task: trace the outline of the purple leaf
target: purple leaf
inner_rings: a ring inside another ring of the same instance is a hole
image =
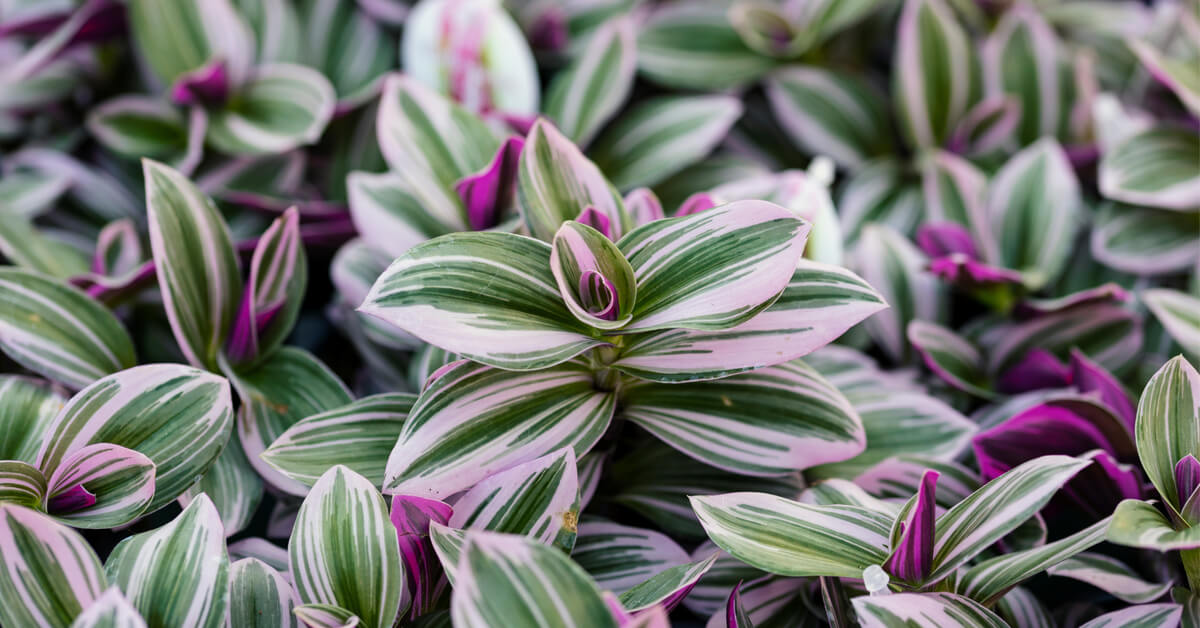
[[[585,270],[580,277],[578,291],[581,304],[588,313],[601,319],[608,321],[615,320],[619,309],[619,297],[613,282],[599,272],[592,270]]]
[[[947,281],[973,286],[988,284],[1021,284],[1021,275],[1016,271],[989,265],[961,253],[953,253],[949,255],[930,261],[929,271]]]
[[[47,500],[47,511],[56,514],[67,514],[76,512],[94,505],[97,501],[95,495],[89,491],[81,484],[76,484]]]
[[[1098,394],[1102,402],[1124,421],[1132,435],[1136,419],[1136,409],[1124,387],[1108,370],[1091,360],[1077,349],[1072,349],[1070,359],[1071,381],[1080,392]]]
[[[940,475],[937,471],[927,470],[923,475],[919,488],[917,498],[901,528],[901,537],[885,567],[892,576],[911,582],[922,582],[928,575],[933,563],[934,535],[934,525],[936,517],[936,503],[935,498],[937,481]]]
[[[1188,454],[1179,460],[1174,469],[1176,486],[1178,495],[1179,503],[1186,506],[1183,510],[1187,510],[1186,505],[1190,502],[1198,502],[1196,498],[1200,493],[1200,461],[1192,454]]]
[[[738,582],[731,591],[726,606],[726,628],[754,628],[749,623],[745,610],[742,606],[740,596],[740,591],[742,582]]]
[[[1129,301],[1130,295],[1126,290],[1117,284],[1110,282],[1096,287],[1072,293],[1058,298],[1048,299],[1031,299],[1023,301],[1015,308],[1014,313],[1018,317],[1028,319],[1086,305],[1105,303],[1123,304]]]
[[[550,5],[540,12],[534,19],[528,28],[528,38],[531,45],[536,49],[552,52],[560,52],[565,49],[569,41],[568,18],[566,12],[562,7]]]
[[[598,211],[592,206],[587,206],[575,220],[580,223],[591,227],[604,235],[611,240],[613,235],[611,220],[608,216]]]
[[[719,203],[710,194],[703,192],[694,193],[682,202],[675,215],[678,216],[686,216],[702,212],[717,206]]]
[[[222,104],[228,99],[231,88],[229,72],[225,60],[217,58],[198,68],[180,76],[171,87],[171,100],[177,104],[183,106],[198,105],[204,105],[209,106]]]
[[[249,279],[245,286],[241,303],[227,345],[227,356],[236,364],[245,364],[276,348],[290,331],[303,298],[306,285],[306,263],[300,230],[298,211],[294,206],[273,222],[258,240],[252,256]]]
[[[634,224],[638,226],[661,219],[665,218],[665,213],[661,203],[653,191],[648,188],[642,187],[633,190],[625,196],[624,203],[628,212],[633,219]]]
[[[917,232],[916,241],[919,247],[931,258],[940,258],[954,254],[962,254],[971,259],[978,259],[979,255],[969,231],[963,225],[953,222],[934,222],[923,225]]]
[[[1002,393],[1015,394],[1048,388],[1063,388],[1071,382],[1072,371],[1053,354],[1041,348],[1033,348],[1018,363],[1000,376],[996,386]]]
[[[464,177],[455,183],[455,189],[466,207],[468,222],[472,230],[485,230],[496,226],[505,210],[512,207],[516,185],[517,169],[524,142],[524,138],[513,136],[504,141],[500,146],[491,162],[480,171]]]
[[[406,569],[405,588],[400,608],[409,608],[409,617],[415,619],[433,608],[446,585],[446,580],[429,538],[430,522],[446,525],[453,513],[452,507],[440,501],[407,495],[395,495],[392,500],[390,519],[398,532],[401,560]]]

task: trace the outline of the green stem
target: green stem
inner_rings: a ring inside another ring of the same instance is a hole
[[[1200,595],[1200,548],[1193,548],[1195,549],[1181,550],[1180,555],[1191,591],[1196,595]]]

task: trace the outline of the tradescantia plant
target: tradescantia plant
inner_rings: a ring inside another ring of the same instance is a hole
[[[0,0],[0,625],[60,627],[627,627],[1200,626],[1200,375],[1200,90],[1200,15],[1190,1],[1025,0],[561,0]]]

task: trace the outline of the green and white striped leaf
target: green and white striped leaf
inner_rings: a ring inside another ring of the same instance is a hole
[[[290,574],[288,570],[288,553],[286,549],[278,546],[263,538],[249,537],[228,545],[228,551],[231,561],[237,561],[244,558],[254,558],[263,562],[278,572],[290,582]]]
[[[759,570],[746,564],[723,551],[710,541],[706,540],[692,552],[691,560],[699,560],[716,552],[718,556],[712,567],[702,576],[681,604],[702,618],[719,612],[724,615],[732,589],[741,583],[739,594],[743,606],[749,607],[748,591],[762,587],[767,582],[787,581],[794,585],[800,580],[770,576]]]
[[[669,96],[645,101],[631,108],[613,123],[597,141],[591,152],[596,163],[618,189],[627,191],[637,187],[655,185],[707,156],[726,136],[743,111],[741,100],[731,96],[707,95],[703,96]]]
[[[147,628],[146,622],[139,613],[117,587],[111,586],[94,601],[70,624],[70,628]]]
[[[686,564],[690,560],[687,552],[668,536],[653,530],[631,527],[600,520],[588,520],[580,524],[577,539],[570,557],[592,577],[601,588],[620,594],[643,582],[652,576],[669,568]]]
[[[180,497],[180,504],[184,507],[203,492],[212,500],[219,513],[226,536],[232,536],[247,527],[257,510],[263,495],[263,482],[246,457],[238,437],[233,436],[229,440],[221,454],[203,477]]]
[[[757,79],[775,66],[778,61],[752,51],[733,28],[728,17],[728,3],[708,1],[668,4],[657,8],[641,27],[638,36],[638,67],[641,74],[651,81],[669,87],[705,90],[721,90],[739,87]]]
[[[866,442],[861,421],[847,399],[814,370],[801,362],[797,361],[714,381],[681,384],[637,383],[622,390],[622,417],[638,424],[673,447],[709,465],[746,475],[781,475],[825,463],[842,461],[863,452]]]
[[[363,398],[347,405],[302,419],[283,432],[260,456],[264,461],[289,478],[310,486],[333,465],[343,465],[366,478],[374,486],[382,485],[388,456],[393,449],[416,399],[415,395],[404,393],[385,393]]]
[[[597,329],[610,330],[625,326],[630,322],[636,301],[636,288],[634,271],[617,246],[602,232],[586,224],[568,220],[557,231],[551,243],[552,251],[550,260],[551,268],[563,301],[573,316],[586,325]],[[599,280],[601,287],[595,295],[588,277]]]
[[[1148,477],[1170,509],[1179,514],[1183,505],[1175,474],[1176,465],[1183,457],[1200,453],[1200,372],[1181,356],[1177,356],[1166,363],[1148,382],[1138,403],[1134,433],[1139,459]],[[1200,529],[1195,535],[1200,538]]]
[[[240,13],[254,33],[256,42],[256,57],[259,62],[288,61],[296,61],[300,55],[301,34],[299,20],[293,3],[282,0],[234,0]]]
[[[720,547],[742,561],[771,573],[792,576],[828,576],[860,578],[865,567],[882,564],[887,558],[892,517],[856,506],[820,506],[805,504],[763,493],[731,493],[723,495],[692,497],[690,501],[710,538]]]
[[[1117,203],[1106,203],[1096,212],[1090,236],[1090,250],[1095,259],[1106,266],[1121,271],[1141,275],[1154,275],[1185,271],[1200,261],[1200,213],[1188,213],[1139,207]]]
[[[668,568],[660,572],[620,594],[618,599],[628,612],[642,611],[660,604],[673,605],[680,594],[685,595],[713,565],[718,557],[718,552],[712,554],[698,561]]]
[[[0,267],[0,348],[15,361],[28,369],[74,389],[80,389],[104,376],[135,365],[137,361],[132,341],[119,320],[106,308],[78,289],[44,275],[12,267]]]
[[[35,467],[27,463],[15,460],[0,460],[0,503],[6,502],[37,510],[42,509],[42,501],[47,495],[47,485],[45,476]]]
[[[983,215],[987,184],[987,176],[968,160],[953,153],[940,150],[930,150],[922,155],[918,161],[922,179],[922,190],[927,222],[954,222],[967,227],[975,226]],[[977,236],[985,237],[986,233]]]
[[[976,342],[986,353],[989,372],[998,375],[1017,365],[1029,351],[1039,347],[1066,361],[1072,349],[1076,349],[1111,372],[1121,372],[1136,359],[1142,346],[1142,319],[1139,314],[1121,305],[1102,302],[1093,304],[1084,304],[1068,309],[1045,314],[1025,321],[1004,322],[980,331]]]
[[[292,331],[304,300],[308,280],[307,259],[300,231],[300,216],[297,206],[292,206],[270,224],[260,237],[252,255],[247,283],[237,319],[231,332],[226,354],[241,369],[253,364],[264,356],[274,352]],[[270,315],[266,324],[261,322],[263,317]]]
[[[723,377],[738,372],[793,360],[827,344],[861,321],[888,307],[881,295],[863,279],[843,267],[801,259],[783,293],[767,308],[744,323],[724,331],[702,331],[682,329],[670,329],[628,336],[614,367],[636,377],[663,382],[682,382]]]
[[[1063,100],[1064,85],[1060,85],[1059,59],[1066,52],[1060,52],[1056,33],[1032,5],[1017,4],[1005,13],[983,44],[980,55],[983,72],[984,92],[989,97],[1015,97],[1020,106],[1015,138],[1019,146],[1029,145],[1042,136],[1056,136],[1069,107]]]
[[[903,628],[907,626],[955,626],[961,628],[1007,628],[1008,624],[992,611],[966,597],[950,593],[899,593],[890,595],[854,597],[851,601],[862,628]]]
[[[994,177],[989,188],[986,206],[986,225],[975,225],[975,232],[988,234],[993,237],[978,237],[985,260],[992,264],[1021,271],[1025,286],[1035,291],[1058,277],[1070,259],[1075,237],[1081,222],[1081,202],[1079,185],[1067,156],[1055,140],[1049,138],[1038,141],[1013,156]]]
[[[579,487],[574,450],[568,447],[492,475],[479,482],[453,503],[453,514],[447,524],[453,528],[481,530],[523,535],[568,551],[575,545],[579,512]]]
[[[0,620],[7,626],[40,626],[65,628],[102,593],[107,582],[98,558],[83,537],[69,528],[36,511],[12,504],[0,503],[0,561],[5,566],[0,572]]]
[[[595,585],[583,570],[558,550],[518,536],[475,531],[467,533],[461,553],[451,601],[451,614],[455,627],[470,628],[536,625],[589,628],[615,628],[617,624]]]
[[[543,110],[565,135],[580,146],[586,146],[599,130],[621,107],[628,97],[633,84],[636,62],[635,23],[628,15],[615,18],[598,28],[588,40],[585,48],[568,67],[560,71],[548,88]]]
[[[787,286],[798,264],[811,224],[794,217],[786,208],[763,201],[736,201],[690,216],[658,221],[639,227],[617,243],[633,269],[637,284],[637,301],[632,322],[623,329],[627,331],[648,331],[679,327],[701,330],[725,330],[745,322],[769,306]]]
[[[889,154],[891,147],[892,131],[890,127],[888,105],[882,94],[870,84],[854,75],[829,71],[815,66],[791,66],[772,73],[766,81],[766,93],[774,116],[794,144],[815,155],[826,155],[845,168],[858,169],[875,156]]]
[[[1107,540],[1117,544],[1161,551],[1200,549],[1200,526],[1176,528],[1169,519],[1165,516],[1152,503],[1131,499],[1121,501],[1112,517],[1111,524],[1107,532]]]
[[[289,544],[290,570],[300,600],[306,604],[329,604],[344,608],[360,618],[364,628],[387,628],[392,625],[400,609],[405,573],[400,560],[396,529],[389,519],[387,506],[377,488],[364,478],[339,464],[322,475],[301,506]]]
[[[888,226],[872,224],[864,228],[855,250],[856,267],[863,279],[876,290],[890,307],[866,320],[864,327],[884,352],[894,361],[903,361],[912,352],[905,331],[912,320],[937,322],[945,319],[948,306],[948,295],[945,285],[934,276],[926,272],[927,258],[909,239]]]
[[[1046,569],[1049,575],[1069,578],[1090,584],[1129,604],[1141,604],[1148,603],[1160,598],[1174,587],[1174,582],[1154,583],[1145,581],[1129,567],[1117,560],[1103,554],[1088,552],[1083,552]]]
[[[371,248],[385,253],[388,261],[403,254],[415,245],[438,236],[457,231],[468,231],[461,202],[449,192],[450,188],[444,189],[419,181],[403,173],[391,172],[379,174],[358,171],[349,173],[346,181],[348,202],[352,219],[362,238]]]
[[[151,246],[164,306],[179,348],[191,365],[217,371],[217,358],[236,315],[242,292],[242,280],[228,228],[213,202],[179,172],[149,159],[143,161]]]
[[[1183,609],[1179,604],[1163,603],[1134,606],[1104,614],[1081,625],[1080,628],[1172,628],[1180,625]]]
[[[171,522],[157,529],[127,537],[114,549],[105,566],[109,579],[123,591],[151,628],[216,628],[224,625],[228,601],[229,565],[220,518],[211,501],[203,494]]]
[[[294,613],[301,621],[303,625],[312,628],[354,628],[359,625],[361,620],[351,612],[335,605],[319,604],[305,604],[296,607]]]
[[[840,191],[836,204],[846,244],[851,245],[858,241],[865,227],[873,223],[879,223],[905,234],[912,234],[923,219],[924,209],[919,182],[908,176],[908,166],[892,159],[882,158],[868,163],[852,174]]]
[[[6,375],[0,377],[0,424],[6,427],[0,431],[0,460],[20,461],[32,464],[37,462],[38,453],[43,444],[46,430],[67,400],[61,390],[45,381],[23,376]]]
[[[970,105],[975,78],[973,74],[974,55],[966,34],[958,23],[955,15],[942,0],[906,0],[898,24],[894,61],[892,93],[902,133],[913,148],[931,148],[942,145]]]
[[[218,59],[225,63],[231,83],[235,85],[244,80],[254,60],[254,34],[229,0],[183,0],[165,3],[154,0],[133,0],[129,5],[129,27],[139,56],[162,83],[170,84],[186,73],[199,68],[209,62]]]
[[[29,218],[10,211],[0,212],[0,255],[13,265],[24,267],[58,279],[65,279],[88,272],[89,267],[88,261],[82,252],[69,245],[51,238],[38,231]]]
[[[935,582],[946,576],[1035,515],[1064,483],[1089,464],[1090,460],[1055,455],[1037,458],[1022,464],[986,484],[938,518],[935,525],[935,544],[932,570],[925,581]]]
[[[1028,589],[1019,587],[1012,590],[995,604],[994,609],[1010,626],[1018,626],[1032,628],[1055,628],[1056,624],[1046,608],[1041,603]]]
[[[229,601],[227,625],[250,628],[300,628],[301,624],[294,613],[297,602],[290,583],[277,571],[260,560],[253,558],[245,558],[232,564],[229,577]]]
[[[466,539],[466,531],[448,527],[433,520],[430,525],[430,540],[451,586],[455,586],[462,549]]]
[[[398,52],[396,37],[354,3],[347,3],[336,0],[311,0],[299,4],[299,16],[302,28],[298,44],[303,41],[303,49],[300,55],[307,64],[317,69],[330,80],[339,100],[339,109],[349,109],[374,97],[386,72],[394,67]]]
[[[45,442],[38,456],[37,466],[51,479],[88,445],[106,443],[137,451],[154,464],[154,495],[144,512],[152,512],[176,498],[206,472],[217,459],[230,436],[233,418],[230,388],[224,378],[182,365],[155,364],[135,367],[101,379],[72,397],[47,428]]]
[[[1108,198],[1133,204],[1165,209],[1191,211],[1200,208],[1200,174],[1195,166],[1195,156],[1200,150],[1200,137],[1192,130],[1170,127],[1156,127],[1136,134],[1126,139],[1102,156],[1099,166],[1099,185],[1101,193]]]
[[[992,558],[973,566],[962,575],[958,583],[958,591],[964,595],[989,606],[1018,584],[1104,541],[1109,519],[1105,518],[1081,531],[1054,542],[1037,547]]]
[[[188,138],[188,122],[181,111],[164,100],[134,95],[117,97],[102,103],[89,111],[86,121],[87,130],[105,147],[129,159],[146,158],[168,160],[179,156],[187,150]]]
[[[8,172],[0,180],[0,206],[6,207],[9,213],[31,219],[42,215],[52,208],[54,204],[72,185],[72,179],[64,174],[32,170]]]
[[[1200,298],[1181,291],[1159,288],[1142,291],[1141,296],[1143,302],[1169,334],[1189,355],[1200,356]]]
[[[581,456],[593,447],[610,423],[615,404],[614,394],[595,390],[591,370],[574,362],[535,372],[514,372],[463,361],[429,383],[416,402],[388,460],[384,489],[389,494],[411,494],[436,499],[453,495],[502,470],[571,446],[577,456]]]
[[[996,396],[986,371],[985,359],[981,351],[968,340],[958,335],[951,330],[931,322],[920,320],[909,321],[906,335],[913,348],[920,354],[926,366],[943,380],[960,390],[985,399],[991,399]]]
[[[501,232],[478,232],[447,235],[414,247],[394,262],[376,282],[359,310],[393,324],[434,345],[476,361],[503,368],[522,370],[549,367],[605,341],[590,336],[587,328],[573,317],[565,306],[550,267],[551,248],[545,243],[530,238]]]
[[[237,95],[224,107],[210,112],[206,140],[218,150],[231,155],[258,155],[278,153],[314,143],[319,139],[333,115],[336,97],[332,86],[326,76],[311,68],[293,64],[275,63],[257,66],[247,82],[239,88]]]
[[[310,353],[301,349],[284,346],[249,372],[232,374],[231,381],[243,402],[238,412],[237,431],[245,453],[251,465],[267,483],[290,494],[300,496],[307,494],[309,486],[285,475],[266,462],[260,455],[287,430],[305,418],[350,404],[353,398],[347,388],[329,368]]]
[[[1196,68],[1193,59],[1169,56],[1145,41],[1130,38],[1124,42],[1155,79],[1169,88],[1194,115],[1200,115],[1200,72]],[[1190,45],[1193,51],[1197,50],[1193,33]],[[1184,22],[1185,28],[1191,24]],[[1182,32],[1194,32],[1189,29]],[[1185,39],[1190,35],[1181,35]]]
[[[63,522],[79,528],[109,528],[121,526],[132,521],[144,512],[154,496],[156,466],[147,456],[127,448],[106,443],[87,445],[71,453],[46,481],[44,510]],[[59,508],[57,499],[81,488],[94,499],[94,503],[83,507]]]

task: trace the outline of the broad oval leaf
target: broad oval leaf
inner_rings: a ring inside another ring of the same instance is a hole
[[[603,341],[594,337],[567,311],[550,268],[551,248],[543,242],[514,234],[492,232],[450,234],[416,246],[395,261],[376,282],[359,310],[393,324],[436,346],[486,364],[509,369],[536,369],[558,364]]]
[[[11,267],[0,268],[0,348],[15,361],[31,370],[74,389],[82,388],[104,376],[137,364],[133,343],[122,324],[109,310],[76,288],[37,273]]]
[[[105,147],[126,157],[134,159],[145,157],[156,159],[170,159],[183,153],[187,148],[188,135],[187,122],[184,116],[177,108],[162,100],[136,96],[120,96],[100,104],[89,112],[86,122],[87,130]]]
[[[1107,540],[1116,544],[1156,550],[1163,552],[1175,550],[1189,550],[1200,548],[1200,526],[1187,527],[1177,530],[1170,520],[1154,505],[1148,502],[1134,499],[1128,499],[1121,502],[1112,516],[1111,523],[1107,531]]]
[[[1193,211],[1200,206],[1200,175],[1195,167],[1195,156],[1200,150],[1200,137],[1192,130],[1170,127],[1157,127],[1136,134],[1126,139],[1104,154],[1099,165],[1099,185],[1101,193],[1108,198],[1133,204],[1174,210]]]
[[[859,621],[864,628],[896,628],[909,625],[956,626],[963,628],[1006,628],[1009,624],[984,606],[966,597],[950,593],[899,593],[889,595],[856,597],[851,600]]]
[[[1113,626],[1119,626],[1127,628],[1169,628],[1181,625],[1181,618],[1184,610],[1181,605],[1170,603],[1150,604],[1134,606],[1104,614],[1080,625],[1080,628],[1107,628]]]
[[[902,8],[897,31],[892,90],[901,130],[913,148],[931,148],[942,144],[969,107],[972,89],[974,57],[967,38],[955,15],[942,0],[907,0]]]
[[[1139,275],[1155,275],[1183,271],[1200,262],[1200,213],[1187,213],[1139,207],[1117,203],[1105,203],[1096,214],[1090,237],[1090,250],[1095,259],[1110,268]]]
[[[713,552],[708,556],[695,562],[668,568],[660,572],[620,594],[618,598],[625,610],[632,613],[649,611],[652,607],[659,606],[668,611],[672,609],[686,596],[699,580],[713,565],[718,558],[719,552]]]
[[[857,169],[874,156],[887,153],[891,147],[891,132],[888,109],[883,97],[872,85],[853,75],[833,72],[814,66],[792,66],[773,73],[766,82],[767,95],[773,114],[793,142],[815,155],[826,155],[845,168]]]
[[[129,3],[129,22],[133,40],[143,60],[161,82],[171,83],[211,61],[219,59],[224,63],[232,83],[239,83],[246,75],[254,59],[254,34],[229,0],[182,0],[178,2],[163,3],[156,0],[135,0]]]
[[[1090,584],[1129,604],[1144,604],[1160,598],[1174,586],[1173,582],[1154,583],[1143,580],[1134,570],[1117,560],[1103,554],[1088,552],[1082,552],[1047,569],[1047,575],[1065,577]]]
[[[417,181],[402,173],[392,172],[380,174],[355,171],[348,174],[346,182],[349,208],[354,225],[366,243],[386,255],[388,260],[403,254],[414,246],[434,237],[454,231],[468,231],[460,202],[446,190]],[[356,306],[361,303],[360,299],[351,303]]]
[[[108,582],[97,556],[81,535],[45,515],[17,505],[0,503],[0,559],[5,567],[0,572],[0,621],[9,626],[41,626],[67,628],[80,613],[100,597]]]
[[[330,604],[344,608],[360,618],[364,628],[389,628],[399,612],[405,574],[400,562],[396,528],[391,523],[383,497],[366,479],[343,466],[338,465],[325,472],[314,486],[301,506],[289,544],[290,570],[300,600],[306,604]]]
[[[230,568],[229,581],[230,590],[227,625],[250,628],[300,628],[299,620],[294,613],[297,603],[290,583],[277,571],[258,559],[246,558],[234,562]]]
[[[114,549],[105,566],[109,579],[123,591],[151,628],[203,627],[216,628],[224,625],[228,600],[229,564],[220,518],[211,501],[203,494],[172,521],[157,529],[127,537]]]
[[[981,351],[968,340],[939,325],[921,320],[913,320],[908,324],[907,337],[912,346],[920,355],[926,366],[945,382],[958,389],[985,399],[995,398],[996,394],[992,387],[985,369],[984,357]]]
[[[623,105],[632,87],[636,65],[635,23],[631,17],[621,16],[611,20],[600,27],[588,38],[586,47],[572,63],[558,74],[548,88],[543,110],[557,125],[565,135],[581,146],[586,146],[595,134]]]
[[[1135,436],[1138,456],[1147,475],[1163,499],[1175,513],[1180,513],[1186,496],[1181,497],[1176,475],[1176,465],[1186,456],[1200,452],[1200,374],[1183,356],[1177,356],[1166,363],[1148,382],[1138,403]]]
[[[276,63],[257,66],[245,84],[241,85],[235,97],[224,107],[210,112],[206,140],[219,150],[232,155],[257,155],[278,153],[314,143],[319,139],[333,115],[336,96],[332,86],[324,75],[314,69],[299,65]]]
[[[88,262],[82,252],[67,244],[53,239],[44,234],[35,227],[31,219],[11,211],[0,212],[0,253],[9,263],[61,279],[65,279],[87,272]]]
[[[497,471],[541,457],[564,447],[573,447],[576,457],[584,454],[596,443],[610,422],[616,402],[613,393],[595,390],[591,370],[574,362],[535,372],[513,372],[464,361],[450,367],[431,382],[418,399],[388,460],[384,489],[388,494],[408,494],[438,499],[464,490]]]

